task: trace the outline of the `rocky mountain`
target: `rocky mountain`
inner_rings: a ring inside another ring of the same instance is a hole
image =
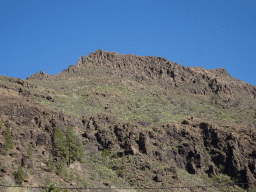
[[[256,190],[256,87],[233,77],[223,68],[208,70],[196,67],[185,67],[160,57],[127,55],[97,50],[86,57],[82,56],[75,66],[71,65],[60,73],[56,75],[49,75],[43,72],[33,74],[25,80],[10,77],[0,76],[0,135],[1,163],[0,182],[4,185],[21,185],[34,192],[39,191],[38,187],[45,186],[57,189],[63,187],[74,188],[105,188],[97,191],[135,191],[139,188],[151,188],[146,191],[251,191]],[[16,188],[3,188],[12,192]],[[191,186],[186,188],[178,187]]]
[[[242,92],[249,95],[253,98],[256,98],[256,87],[245,82],[234,78],[235,77],[230,76],[224,68],[220,68],[213,70],[209,70],[199,67],[185,67],[167,60],[165,58],[159,57],[147,56],[147,57],[128,54],[126,55],[122,55],[115,52],[105,52],[102,50],[98,50],[95,52],[91,53],[86,57],[82,56],[78,61],[76,66],[70,65],[68,69],[54,77],[57,78],[69,79],[73,77],[82,79],[90,77],[94,77],[105,76],[113,78],[120,77],[129,78],[139,82],[150,84],[154,84],[159,83],[163,88],[168,89],[176,88],[181,86],[185,86],[187,91],[191,93],[203,95],[209,95],[212,93],[224,92],[228,96],[232,97],[235,92]],[[42,70],[40,74],[37,73],[27,78],[28,80],[33,79],[50,78]],[[100,68],[101,73],[97,73]],[[89,71],[93,73],[88,74]]]

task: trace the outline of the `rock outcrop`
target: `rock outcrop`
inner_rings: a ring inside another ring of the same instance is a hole
[[[88,122],[88,126],[92,125],[95,127],[86,131],[85,135],[91,142],[95,142],[96,139],[91,139],[90,132],[95,130],[99,131],[95,135],[98,142],[96,145],[100,144],[99,150],[106,148],[110,150],[114,150],[114,146],[124,150],[126,154],[136,155],[141,154],[146,154],[150,160],[155,160],[172,164],[173,161],[178,168],[185,169],[191,174],[200,174],[207,173],[211,177],[215,176],[219,173],[223,173],[228,175],[237,181],[243,183],[250,183],[246,188],[256,189],[255,181],[256,171],[255,169],[256,165],[255,157],[256,145],[254,138],[256,138],[256,131],[248,126],[241,126],[228,124],[220,126],[212,122],[204,121],[197,118],[189,117],[183,121],[181,125],[173,124],[166,124],[160,129],[162,133],[161,136],[151,131],[142,131],[138,126],[129,124],[117,124],[110,126],[108,130],[102,129],[102,126],[98,126],[97,121]],[[163,173],[158,171],[154,179],[158,182],[161,182]],[[185,128],[180,127],[185,124]]]
[[[78,78],[88,78],[88,76],[97,76],[100,74],[94,74],[93,70],[102,70],[101,76],[103,75],[114,77],[118,76],[131,78],[141,83],[154,84],[156,80],[162,86],[167,89],[178,88],[182,88],[185,92],[188,91],[194,94],[205,95],[209,95],[213,93],[218,94],[216,93],[224,92],[227,98],[233,97],[234,92],[238,91],[249,95],[253,98],[256,98],[256,87],[233,77],[223,68],[207,70],[201,67],[185,67],[161,57],[145,56],[139,56],[128,54],[123,55],[116,52],[108,52],[100,49],[95,52],[90,53],[87,57],[83,56],[78,61],[76,66],[71,64],[68,69],[55,76],[45,74],[44,72],[36,73],[27,78],[28,79],[59,78],[72,79],[74,75]]]

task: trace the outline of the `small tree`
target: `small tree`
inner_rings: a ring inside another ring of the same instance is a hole
[[[70,126],[67,127],[66,138],[65,136],[61,129],[58,127],[56,127],[54,134],[54,146],[57,153],[61,158],[63,161],[66,160],[70,166],[71,161],[73,161],[77,159],[82,160],[83,149],[82,146],[81,142],[77,142],[75,134],[72,127]]]
[[[48,167],[50,172],[53,172],[55,169],[56,168],[52,154],[51,155],[50,153],[49,158],[47,162]]]
[[[62,158],[58,163],[57,167],[57,171],[60,176],[65,180],[67,179],[68,175],[68,173],[66,167],[66,159],[64,159]]]
[[[68,156],[68,150],[66,140],[64,136],[64,134],[60,128],[58,127],[56,127],[54,134],[54,140],[55,150],[57,151],[58,155],[62,157],[67,160]]]
[[[77,146],[76,137],[74,133],[73,128],[70,126],[68,126],[67,129],[67,135],[66,133],[67,142],[69,151],[68,155],[69,154],[68,158],[69,164],[70,166],[71,160],[75,160],[75,158],[79,159],[80,157],[80,151],[81,153],[80,147],[78,144]]]
[[[11,131],[9,127],[8,127],[6,132],[5,139],[4,154],[6,155],[9,150],[9,149],[13,149],[14,145],[14,143],[11,135]]]
[[[21,165],[19,165],[18,170],[16,174],[16,177],[17,183],[21,185],[24,180],[24,173],[22,168]]]

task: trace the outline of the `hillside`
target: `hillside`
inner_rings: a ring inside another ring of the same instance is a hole
[[[0,76],[0,114],[1,180],[2,185],[14,185],[19,183],[23,186],[32,187],[49,186],[53,183],[58,187],[81,188],[103,188],[114,191],[136,191],[136,189],[128,189],[124,190],[112,188],[161,188],[191,186],[212,186],[210,187],[198,187],[163,189],[152,189],[147,191],[251,191],[256,190],[256,129],[256,87],[233,77],[223,68],[208,70],[196,67],[185,67],[160,57],[127,55],[97,50],[86,57],[82,56],[75,66],[71,65],[60,73],[56,75],[49,75],[43,72],[33,74],[25,80],[10,77]],[[68,127],[72,127],[75,142],[71,145],[67,144],[59,145],[60,140],[56,138],[57,129],[68,138]],[[20,163],[25,177],[24,181],[20,182],[17,175]],[[10,130],[13,141],[13,148],[8,147],[6,136]],[[35,188],[27,190],[35,192],[40,190]],[[230,183],[247,183],[234,186]],[[232,185],[217,186],[228,183]],[[7,190],[14,191],[15,187]],[[75,149],[79,149],[76,156]]]

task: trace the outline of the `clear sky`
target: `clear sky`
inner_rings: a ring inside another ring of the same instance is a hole
[[[233,76],[256,86],[256,0],[135,0],[74,0],[42,0],[0,0],[0,74],[24,79],[34,73],[42,70],[49,74],[56,74],[60,72],[71,64],[75,65],[81,55],[87,56],[91,52],[100,49],[117,52],[121,54],[132,54],[144,56],[160,56],[184,66],[192,66],[203,67],[207,69],[225,68]]]

